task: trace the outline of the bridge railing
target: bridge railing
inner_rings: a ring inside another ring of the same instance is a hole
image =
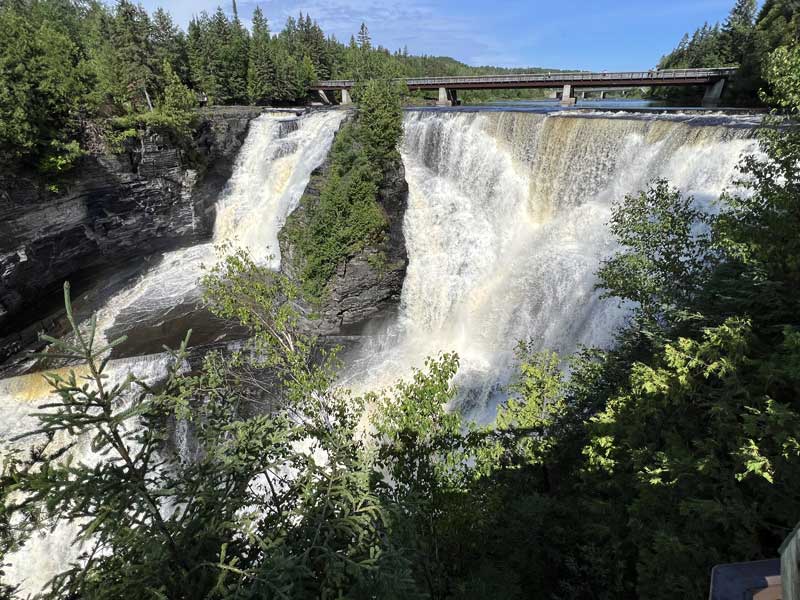
[[[738,70],[734,68],[701,68],[699,69],[679,69],[624,72],[582,72],[524,73],[478,76],[458,76],[409,78],[397,80],[411,87],[424,85],[429,86],[439,85],[444,87],[462,84],[491,83],[514,83],[537,82],[572,83],[653,79],[658,80],[674,79],[706,81],[710,79],[717,79],[733,75]],[[356,83],[352,80],[328,80],[317,82],[314,87],[339,88],[350,88]]]

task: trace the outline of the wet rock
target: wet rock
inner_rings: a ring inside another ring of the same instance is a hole
[[[229,179],[237,153],[245,138],[250,121],[261,113],[260,108],[232,107],[205,111],[190,143],[180,144],[161,134],[150,132],[126,146],[123,152],[94,151],[82,158],[67,180],[57,182],[58,192],[53,191],[49,183],[34,173],[0,172],[0,357],[1,361],[15,347],[30,340],[19,340],[20,334],[50,311],[56,310],[61,301],[59,290],[64,280],[82,281],[89,271],[103,272],[136,258],[195,243],[210,238],[213,228],[215,200]]]
[[[399,158],[385,170],[379,190],[378,201],[386,215],[390,227],[382,243],[369,246],[340,265],[328,284],[326,297],[322,306],[313,307],[302,301],[297,308],[306,316],[306,327],[316,335],[358,335],[370,321],[382,317],[396,308],[399,301],[408,262],[403,226],[403,222],[408,200],[408,190],[403,163]],[[297,226],[304,226],[307,207],[318,200],[331,165],[326,160],[313,174],[300,204],[291,217]],[[300,260],[297,252],[283,231],[279,237],[281,253],[281,270],[292,279],[299,280]]]

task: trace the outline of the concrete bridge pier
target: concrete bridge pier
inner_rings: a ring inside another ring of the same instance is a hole
[[[437,106],[454,106],[458,104],[457,93],[457,89],[449,89],[441,86],[438,90],[438,95]]]
[[[325,105],[329,105],[332,104],[328,96],[324,90],[317,90],[319,96],[321,100]]]
[[[561,98],[561,104],[565,106],[570,106],[576,104],[576,99],[573,94],[572,84],[565,84],[562,91]]]
[[[350,95],[350,91],[346,88],[345,88],[341,90],[341,105],[348,105],[352,103],[352,100]]]
[[[704,95],[702,102],[703,106],[708,107],[715,107],[719,105],[721,96],[725,83],[725,79],[720,79],[713,84],[707,86]]]

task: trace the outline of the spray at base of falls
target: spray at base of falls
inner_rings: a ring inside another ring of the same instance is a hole
[[[126,290],[111,299],[98,313],[98,332],[101,336],[116,324],[131,327],[154,316],[163,318],[176,306],[196,303],[200,296],[199,281],[204,272],[203,266],[211,266],[220,259],[216,247],[221,244],[246,249],[257,262],[277,268],[280,263],[277,235],[289,213],[297,206],[313,171],[326,157],[334,136],[346,114],[342,111],[321,111],[293,120],[265,115],[253,121],[229,182],[217,203],[217,216],[213,241],[164,254],[159,263]],[[6,557],[6,581],[20,584],[22,594],[37,594],[51,577],[78,559],[81,549],[73,544],[78,524],[60,522],[54,530],[37,532],[20,550]],[[33,429],[36,423],[29,414],[51,397],[51,391],[39,373],[0,380],[0,456],[11,447],[10,438]],[[106,372],[111,383],[123,380],[130,371],[152,385],[167,378],[171,357],[165,353],[110,362]],[[99,457],[91,451],[88,440],[56,439],[46,444],[49,452],[75,443],[67,454],[89,465]],[[46,443],[41,439],[20,440],[18,447],[23,449]]]
[[[454,350],[462,362],[455,383],[459,390],[458,408],[479,421],[491,421],[514,370],[514,349],[518,341],[532,339],[537,347],[570,354],[580,345],[607,347],[628,313],[615,299],[601,300],[595,274],[602,260],[612,254],[617,246],[606,225],[614,202],[645,188],[651,180],[662,177],[706,206],[730,184],[742,154],[756,150],[750,127],[733,118],[641,117],[560,113],[548,115],[524,112],[450,112],[416,111],[406,113],[403,155],[410,195],[404,224],[409,260],[398,321],[366,344],[348,369],[343,380],[357,389],[383,388],[423,366],[425,357]]]

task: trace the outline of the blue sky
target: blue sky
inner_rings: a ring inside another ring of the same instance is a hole
[[[705,21],[712,23],[724,19],[735,0],[572,0],[568,2],[529,0],[239,0],[239,14],[247,20],[257,3],[262,7],[274,30],[281,28],[288,15],[309,12],[327,33],[334,33],[341,41],[347,41],[363,20],[367,23],[374,41],[392,49],[408,47],[410,53],[452,56],[471,65],[488,64],[513,67],[534,66],[596,70],[634,70],[653,67],[662,55],[672,49],[684,33],[693,30]],[[161,6],[173,14],[177,22],[185,26],[192,15],[204,10],[214,11],[220,0],[141,0],[149,11]],[[230,13],[230,0],[224,0],[223,8]]]

